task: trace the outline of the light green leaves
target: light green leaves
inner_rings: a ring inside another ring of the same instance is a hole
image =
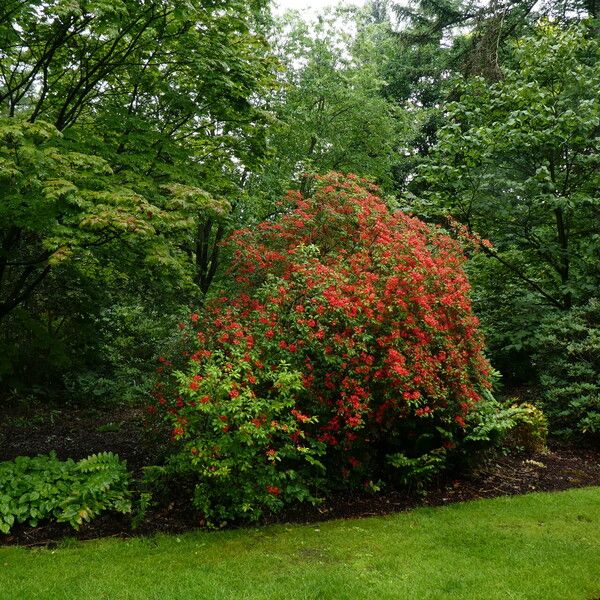
[[[59,522],[67,522],[77,529],[85,522],[89,521],[104,510],[114,510],[124,513],[132,512],[128,488],[129,476],[124,462],[120,461],[118,456],[108,451],[90,456],[76,463],[71,460],[59,461],[54,453],[32,457],[19,457],[15,460],[0,463],[0,489],[4,490],[0,498],[0,531],[7,534],[15,523],[25,523],[35,527],[39,521],[53,517]]]

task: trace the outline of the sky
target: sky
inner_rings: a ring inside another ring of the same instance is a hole
[[[362,5],[365,0],[344,0],[343,2],[340,0],[274,0],[274,4],[277,5],[277,12],[280,13],[288,9],[301,10],[299,11],[314,14],[320,12],[323,8],[334,5],[341,4],[347,4]]]

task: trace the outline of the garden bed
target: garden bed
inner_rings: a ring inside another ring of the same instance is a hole
[[[422,506],[435,506],[476,499],[543,491],[555,491],[600,484],[600,449],[551,442],[548,454],[516,453],[491,459],[474,471],[442,480],[427,491],[385,490],[377,494],[359,493],[332,495],[320,506],[303,505],[289,509],[274,517],[267,518],[264,522],[315,522],[338,518],[350,518],[389,514]],[[160,463],[166,448],[142,427],[143,411],[132,407],[104,411],[87,409],[53,410],[29,407],[5,411],[0,420],[0,460],[10,460],[19,455],[33,455],[55,451],[59,458],[83,458],[95,452],[112,451],[127,461],[130,469],[137,474],[144,465]],[[35,528],[18,526],[8,535],[0,537],[0,544],[17,544],[29,546],[50,545],[65,537],[88,539],[103,537],[125,537],[163,532],[177,533],[196,528],[202,524],[196,515],[182,499],[149,513],[145,522],[133,531],[130,517],[114,514],[104,514],[77,532],[66,524],[48,523]]]

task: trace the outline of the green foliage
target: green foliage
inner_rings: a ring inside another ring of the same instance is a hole
[[[539,348],[535,358],[540,375],[540,380],[543,390],[543,403],[550,422],[553,433],[569,436],[584,434],[597,436],[600,432],[600,300],[592,299],[587,305],[573,310],[570,313],[545,324],[541,332]]]
[[[7,534],[15,523],[25,523],[33,527],[45,519],[53,518],[60,522],[67,522],[76,529],[106,509],[124,513],[131,512],[130,494],[128,490],[129,478],[125,463],[120,461],[117,455],[110,452],[103,452],[75,462],[71,460],[59,461],[54,453],[32,457],[21,456],[12,461],[0,463],[0,531]]]
[[[530,403],[522,403],[513,405],[516,410],[513,416],[515,425],[510,431],[504,443],[507,447],[528,450],[540,453],[547,453],[548,421],[546,415],[540,408]]]
[[[132,519],[132,529],[137,529],[145,519],[149,510],[153,505],[153,496],[151,492],[145,491],[141,491],[134,507],[134,513]]]
[[[265,512],[277,512],[284,504],[296,501],[317,502],[315,494],[325,470],[319,459],[325,445],[304,435],[301,424],[291,411],[295,408],[297,395],[302,389],[302,376],[283,362],[274,369],[256,369],[254,389],[244,388],[244,381],[253,367],[243,347],[235,347],[228,354],[216,352],[206,361],[202,377],[193,377],[190,384],[188,374],[178,374],[188,410],[180,408],[178,422],[172,433],[183,442],[179,451],[171,460],[169,467],[174,474],[189,475],[195,484],[193,503],[210,525],[218,523],[222,525],[231,520],[256,520]],[[315,422],[315,417],[307,418],[305,422]]]
[[[465,439],[467,450],[467,454],[471,454],[475,448],[485,448],[504,447],[530,450],[536,452],[544,452],[546,448],[546,442],[548,431],[548,425],[544,413],[538,408],[528,403],[518,403],[509,401],[502,403],[496,400],[490,395],[486,395],[477,405],[468,418],[469,431]]]
[[[351,172],[370,177],[390,189],[394,167],[400,159],[399,146],[404,130],[408,128],[407,116],[381,95],[386,82],[378,74],[374,42],[367,31],[358,39],[349,32],[357,26],[357,17],[342,10],[321,15],[315,23],[304,21],[298,13],[290,12],[276,22],[270,38],[274,51],[282,63],[281,86],[272,97],[270,105],[277,119],[268,136],[271,156],[264,169],[250,178],[247,191],[259,205],[259,220],[273,211],[273,206],[290,187],[300,188],[304,192],[310,190],[314,181],[311,175],[332,171]]]
[[[566,433],[599,431],[594,308],[581,308],[600,286],[600,148],[600,49],[598,0],[572,0],[476,4],[465,0],[369,1],[364,8],[331,10],[312,22],[295,13],[271,20],[267,1],[180,2],[175,0],[8,0],[0,5],[0,395],[57,397],[74,402],[133,402],[147,394],[156,351],[173,345],[174,326],[192,306],[207,305],[217,296],[235,297],[237,285],[226,268],[235,262],[234,251],[221,243],[236,226],[254,227],[290,213],[291,204],[278,201],[289,186],[311,196],[320,171],[352,171],[380,184],[385,192],[407,191],[402,200],[384,197],[385,205],[403,207],[436,224],[452,215],[481,249],[466,266],[473,289],[471,297],[494,362],[508,382],[534,379],[533,356],[544,387],[544,401],[553,429]],[[534,407],[511,407],[482,403],[469,441],[543,447],[544,418]],[[204,496],[228,498],[239,483],[233,517],[278,506],[288,494],[313,497],[301,483],[266,482],[273,477],[266,469],[260,495],[248,492],[243,475],[218,471]],[[442,453],[430,452],[448,437],[433,427],[417,453],[401,445],[380,449],[379,461],[390,455],[406,481],[433,476]],[[276,359],[291,387],[301,368]],[[252,436],[235,442],[248,445],[247,463],[264,443]],[[427,411],[414,416],[422,423],[434,423]],[[280,332],[285,341],[294,329],[288,325]],[[274,399],[260,388],[261,403]],[[303,468],[319,467],[297,457]],[[281,492],[263,495],[266,485]],[[190,455],[178,467],[190,467]],[[206,414],[207,423],[222,415]]]
[[[402,453],[398,453],[392,454],[387,457],[388,463],[399,471],[400,477],[400,481],[405,485],[416,484],[419,488],[432,481],[437,475],[447,468],[447,452],[445,448],[437,448],[429,452],[416,457],[408,457]]]
[[[129,188],[118,185],[107,162],[97,156],[68,150],[62,143],[63,136],[53,125],[40,121],[33,123],[12,118],[0,120],[0,230],[4,233],[0,258],[0,275],[4,280],[6,292],[0,298],[0,318],[4,317],[27,299],[35,289],[47,276],[51,268],[69,257],[83,261],[95,247],[117,237],[150,236],[157,233],[147,217],[157,209]]]
[[[138,402],[148,394],[151,388],[155,364],[157,348],[167,346],[182,312],[180,306],[166,306],[161,310],[159,306],[147,307],[144,300],[130,295],[111,307],[103,308],[90,322],[89,327],[94,333],[94,343],[80,368],[63,376],[63,385],[74,402],[99,404],[115,402],[127,404]],[[72,350],[81,352],[81,346],[77,345]]]
[[[451,214],[468,229],[493,242],[471,269],[478,307],[495,354],[509,371],[511,360],[526,360],[536,345],[535,331],[540,321],[586,301],[598,287],[598,216],[600,177],[600,153],[597,142],[600,119],[600,46],[585,25],[563,29],[543,22],[528,36],[515,43],[502,79],[494,84],[477,77],[457,83],[458,100],[447,105],[448,124],[439,130],[437,144],[419,173],[425,190],[415,210],[436,220]]]
[[[140,378],[140,369],[126,360],[120,363],[131,374],[105,372],[107,348],[94,334],[94,321],[104,320],[108,312],[141,308],[149,312],[165,307],[169,315],[206,290],[203,269],[201,230],[208,219],[225,220],[232,206],[224,197],[240,196],[240,172],[257,165],[265,153],[265,128],[268,121],[260,93],[272,87],[275,62],[263,37],[257,31],[266,2],[233,0],[203,3],[79,0],[66,2],[62,0],[11,2],[0,8],[0,315],[2,326],[0,377],[3,389],[32,381],[58,392],[65,371],[72,380],[91,378],[88,371],[101,371],[93,374],[108,391],[110,380]],[[31,360],[26,349],[44,360]]]

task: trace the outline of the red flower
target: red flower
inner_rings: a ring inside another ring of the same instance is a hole
[[[223,384],[217,373],[225,371],[231,382],[228,390],[232,399],[239,394],[256,403],[257,412],[231,416],[231,423],[247,423],[238,431],[245,436],[253,424],[259,439],[270,434],[279,456],[295,446],[324,448],[326,463],[349,467],[358,466],[358,452],[369,454],[374,443],[393,444],[392,432],[402,430],[408,451],[425,432],[452,423],[466,428],[466,416],[489,384],[489,367],[483,355],[483,344],[469,299],[469,285],[462,267],[465,260],[461,246],[447,235],[404,213],[390,211],[373,185],[333,173],[321,179],[310,199],[294,192],[279,215],[253,228],[234,232],[226,242],[231,258],[231,296],[209,299],[200,312],[201,336],[185,328],[182,334],[183,350],[176,366],[162,361],[165,369],[156,403],[171,425],[198,436],[198,407],[176,406],[179,384],[175,372],[184,371],[204,373],[208,381],[187,381],[203,391]],[[258,442],[254,448],[257,464],[263,463],[267,449]],[[281,401],[294,399],[291,414],[280,413]],[[192,396],[200,408],[209,398]],[[229,430],[228,419],[222,415],[222,430]],[[190,421],[185,426],[175,420],[186,415]],[[251,420],[263,410],[269,414]]]
[[[295,416],[298,421],[304,423],[310,421],[310,417],[307,416],[301,413],[297,410],[292,408],[291,413],[294,417]]]
[[[279,487],[275,486],[267,485],[266,488],[267,492],[269,493],[277,496],[280,495],[281,491]]]

